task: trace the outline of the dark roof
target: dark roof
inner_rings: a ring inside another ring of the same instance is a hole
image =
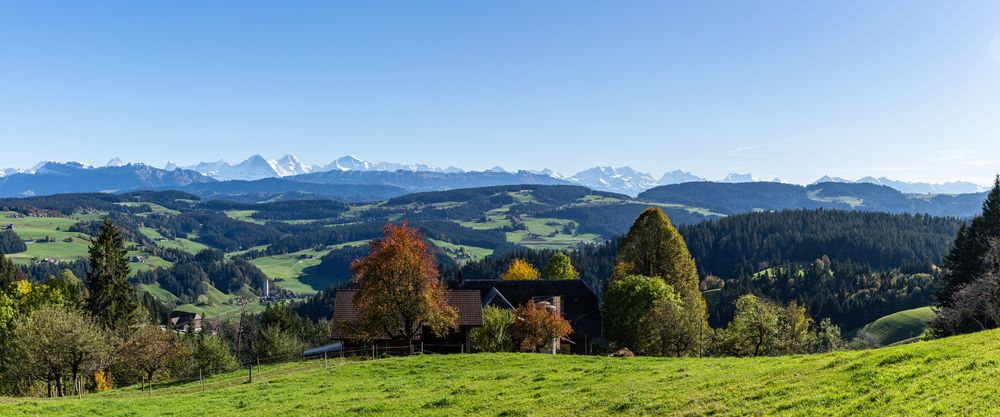
[[[325,353],[338,352],[343,349],[343,343],[339,342],[335,342],[330,344],[308,349],[303,352],[303,356],[308,357],[320,355]]]
[[[483,325],[482,310],[480,292],[473,290],[449,290],[447,294],[448,304],[456,309],[459,314],[458,327],[474,327]],[[332,334],[333,338],[348,338],[340,324],[353,322],[361,318],[361,313],[354,307],[353,298],[356,293],[356,290],[338,290],[335,297],[332,322],[333,326]]]
[[[581,280],[518,280],[514,281],[496,280],[466,280],[460,283],[449,283],[450,287],[456,290],[475,290],[480,292],[484,302],[492,301],[491,305],[499,305],[496,297],[491,293],[494,289],[502,296],[504,300],[515,307],[520,306],[536,298],[559,296],[561,300],[562,312],[573,328],[572,338],[582,338],[586,336],[592,339],[602,337],[602,321],[599,301],[594,293]]]

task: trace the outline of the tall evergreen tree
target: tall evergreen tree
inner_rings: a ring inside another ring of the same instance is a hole
[[[986,272],[983,256],[989,248],[990,239],[1000,238],[1000,174],[995,181],[994,186],[983,204],[982,214],[978,215],[967,225],[962,226],[956,236],[955,242],[945,261],[944,285],[937,294],[939,304],[946,308],[951,306],[955,301],[952,296],[963,286],[971,282]]]
[[[0,252],[0,293],[6,290],[12,282],[23,279],[23,275],[10,259],[6,258],[2,252]]]
[[[683,238],[660,208],[651,208],[642,212],[621,242],[616,258],[612,280],[632,275],[642,275],[661,278],[675,290],[680,296],[685,313],[698,322],[699,335],[708,334],[704,330],[708,329],[706,303],[698,287],[699,278],[696,266]],[[701,336],[697,342],[690,347],[694,350],[700,351]]]
[[[89,297],[87,301],[87,308],[100,324],[114,331],[124,331],[133,321],[138,308],[133,286],[126,280],[130,272],[123,236],[119,229],[109,220],[105,220],[102,224],[99,232],[89,248],[90,262],[90,270],[88,278]]]

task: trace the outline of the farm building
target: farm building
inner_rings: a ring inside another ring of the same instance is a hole
[[[496,280],[464,280],[461,282],[449,284],[455,290],[473,290],[479,292],[482,307],[491,306],[512,309],[531,301],[540,302],[547,302],[555,306],[558,312],[570,322],[573,332],[561,346],[561,351],[579,354],[592,354],[591,346],[594,341],[602,338],[603,325],[599,302],[595,294],[580,280],[514,280],[510,281]]]
[[[185,333],[199,333],[202,329],[202,317],[200,314],[180,311],[175,311],[171,313],[169,318],[171,325],[175,331]]]
[[[420,329],[415,338],[417,343],[423,346],[425,350],[437,353],[458,353],[471,351],[471,340],[469,334],[469,330],[483,325],[481,300],[479,291],[456,290],[448,292],[448,303],[458,311],[458,330],[452,332],[444,338],[438,338],[427,328]],[[352,290],[338,290],[335,297],[333,317],[331,323],[333,341],[343,341],[349,350],[357,350],[363,347],[371,347],[373,345],[352,339],[349,333],[344,329],[361,317],[353,302],[356,291]],[[374,342],[374,348],[376,352],[384,352],[390,350],[398,353],[401,348],[408,347],[408,341],[391,340],[386,334],[376,338]]]

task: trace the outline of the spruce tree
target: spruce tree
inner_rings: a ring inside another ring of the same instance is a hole
[[[89,297],[87,301],[87,308],[100,324],[113,331],[124,331],[133,323],[137,310],[137,304],[133,288],[127,280],[130,270],[123,237],[119,229],[109,220],[105,219],[97,236],[93,241],[89,249],[90,261],[90,270],[88,278]]]
[[[690,327],[698,330],[699,334],[693,337],[696,341],[690,347],[688,354],[700,354],[700,346],[708,330],[706,304],[698,286],[699,278],[695,263],[687,247],[683,238],[660,208],[649,208],[641,213],[622,241],[617,253],[612,280],[632,275],[640,275],[658,277],[666,282],[679,294],[685,314],[698,324]]]
[[[998,175],[992,189],[983,204],[983,211],[968,224],[962,226],[956,236],[955,242],[945,261],[944,285],[937,294],[939,304],[943,307],[949,307],[956,301],[952,298],[959,288],[966,284],[971,282],[986,272],[983,257],[989,247],[990,240],[1000,238],[1000,175]]]
[[[10,259],[6,258],[2,252],[0,252],[0,292],[7,290],[11,283],[18,280],[23,279],[23,275],[19,269]]]

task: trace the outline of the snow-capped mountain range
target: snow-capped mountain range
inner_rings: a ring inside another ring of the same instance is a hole
[[[279,178],[326,172],[411,172],[466,173],[467,171],[451,166],[444,168],[418,163],[370,162],[348,155],[323,165],[306,163],[291,154],[277,159],[268,159],[260,155],[253,155],[236,165],[223,160],[181,166],[171,161],[162,169],[168,172],[176,171],[195,172],[218,181],[242,180],[249,181],[271,178]],[[710,180],[685,171],[677,170],[666,172],[658,179],[649,173],[639,171],[627,166],[602,166],[584,170],[572,175],[565,175],[548,169],[520,171],[526,173],[584,186],[597,190],[620,193],[635,196],[644,191],[658,186]],[[959,181],[936,184],[898,181],[886,178],[865,177],[854,181],[838,177],[824,176],[812,184],[825,182],[866,183],[888,186],[904,193],[929,194],[958,194],[983,192],[986,188],[970,182]],[[62,169],[71,166],[77,170],[94,169],[91,165],[74,162],[62,163],[42,162],[29,169],[0,169],[0,178],[8,178],[20,174],[62,174]],[[759,178],[749,173],[732,173],[717,181],[725,183],[770,182],[784,182],[778,178],[768,180]],[[128,163],[117,157],[107,162],[102,168],[119,168],[142,164]],[[516,173],[497,166],[484,171],[488,173]],[[49,172],[48,164],[60,167],[59,172]]]
[[[977,184],[965,181],[955,181],[936,184],[921,182],[907,182],[894,180],[884,177],[875,178],[871,176],[867,176],[854,181],[838,177],[832,177],[826,174],[812,184],[827,182],[848,183],[864,183],[888,186],[901,192],[915,194],[962,194],[983,192],[989,189]]]

